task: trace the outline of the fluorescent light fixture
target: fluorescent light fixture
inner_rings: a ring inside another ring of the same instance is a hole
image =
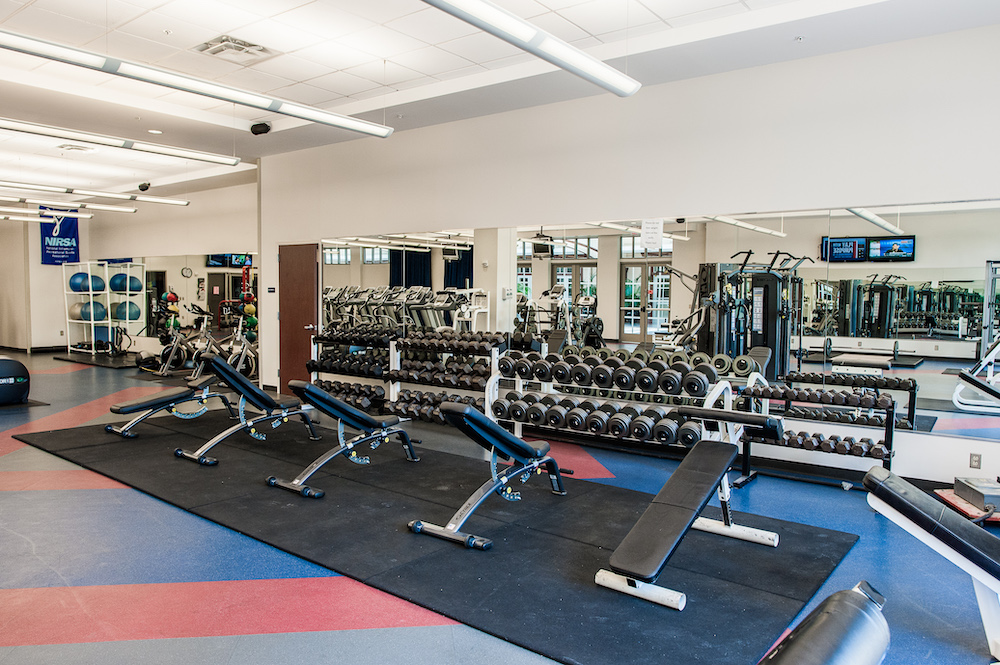
[[[30,37],[0,30],[0,47],[69,64],[213,98],[318,123],[385,138],[393,132],[392,128],[363,120],[223,85],[213,82],[140,64],[103,56],[99,54]]]
[[[641,229],[632,226],[628,226],[612,222],[591,222],[589,224],[594,226],[633,233],[637,235],[641,235]],[[664,232],[663,237],[673,240],[686,241],[690,241],[689,237]]]
[[[112,212],[136,213],[136,208],[120,206],[79,202],[75,202],[55,201],[16,197],[0,196],[0,202],[19,203],[23,203],[48,206],[63,209],[75,209],[82,208]]]
[[[640,83],[598,59],[571,45],[487,0],[423,0],[424,2],[452,15],[544,60],[622,97],[632,96],[641,87]]]
[[[706,219],[723,223],[740,228],[764,234],[782,238],[787,237],[787,233],[754,225],[734,218],[723,216],[710,216]]]
[[[845,210],[873,224],[894,235],[903,235],[904,231],[876,214],[864,208],[848,208]]]
[[[17,215],[0,214],[0,220],[18,221],[25,222],[33,222],[50,221],[40,217],[33,217]]]
[[[8,207],[0,207],[0,214],[31,215],[47,217],[60,216],[70,216],[84,219],[88,219],[93,217],[92,213],[80,212],[73,212],[61,210],[43,210]]]
[[[0,188],[50,192],[52,193],[73,194],[81,196],[88,196],[155,203],[184,206],[189,205],[189,201],[184,200],[150,196],[70,188],[64,188],[44,185],[6,181],[0,181]],[[71,204],[61,203],[59,205],[67,206]]]

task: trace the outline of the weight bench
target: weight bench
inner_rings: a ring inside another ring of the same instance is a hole
[[[307,382],[294,380],[287,385],[301,401],[322,413],[338,421],[338,446],[324,453],[305,468],[295,479],[289,481],[270,476],[266,481],[268,485],[283,488],[310,498],[322,498],[326,492],[306,486],[306,481],[327,462],[342,454],[348,461],[361,465],[370,464],[370,458],[357,455],[355,447],[368,442],[372,451],[395,435],[400,439],[407,460],[413,462],[419,461],[407,432],[396,425],[404,421],[394,415],[379,420],[333,397],[328,393]],[[349,440],[345,440],[344,431],[345,425],[362,432]]]
[[[686,594],[655,585],[666,564],[691,528],[774,547],[778,544],[779,536],[772,532],[734,524],[729,502],[730,492],[727,474],[737,455],[738,446],[711,440],[701,440],[691,449],[646,510],[610,557],[610,570],[602,569],[596,573],[595,582],[602,586],[678,610],[683,610],[686,604]],[[722,506],[723,522],[698,516],[717,489]]]
[[[471,405],[456,403],[442,403],[439,408],[446,421],[455,426],[475,442],[492,453],[491,464],[491,477],[473,493],[449,520],[445,527],[417,520],[408,523],[409,529],[415,533],[423,533],[462,544],[469,548],[484,550],[492,548],[492,540],[462,532],[461,528],[479,506],[494,492],[507,501],[520,501],[520,493],[513,490],[508,484],[519,476],[522,483],[527,481],[533,472],[541,472],[542,466],[548,472],[553,494],[566,495],[558,465],[548,454],[550,446],[547,442],[526,442],[514,436]],[[498,470],[497,459],[513,462],[503,471]]]
[[[949,507],[931,497],[900,477],[881,467],[873,467],[863,478],[864,487],[869,491],[868,502],[871,507],[966,572],[971,576],[990,652],[994,659],[1000,660],[1000,565],[1000,539],[970,521]]]
[[[178,448],[174,451],[177,457],[189,459],[203,465],[214,465],[219,462],[216,458],[205,456],[209,450],[236,432],[245,431],[258,440],[266,440],[266,434],[257,430],[257,424],[270,422],[272,430],[287,421],[289,416],[296,416],[302,419],[308,428],[311,440],[320,440],[308,415],[301,407],[301,402],[293,397],[285,397],[273,398],[249,380],[224,360],[214,354],[206,354],[204,356],[208,368],[223,382],[239,395],[238,410],[239,422],[215,436],[194,452]],[[261,415],[247,419],[246,410],[247,403],[259,411]]]
[[[123,415],[139,414],[126,424],[118,426],[106,425],[105,430],[127,438],[134,438],[138,435],[132,430],[136,425],[158,412],[165,411],[178,418],[185,419],[192,419],[204,414],[208,409],[206,402],[212,398],[219,398],[228,410],[231,417],[236,419],[237,415],[228,399],[220,392],[210,392],[210,388],[218,379],[214,376],[207,376],[188,382],[186,387],[179,387],[163,391],[150,396],[112,405],[109,410],[113,413]],[[175,409],[178,404],[195,401],[202,405],[196,412],[183,412]]]

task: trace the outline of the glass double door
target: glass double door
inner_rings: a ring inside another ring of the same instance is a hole
[[[554,266],[552,284],[565,286],[563,297],[568,304],[572,304],[575,298],[579,295],[596,296],[597,282],[597,265],[566,264]]]
[[[622,265],[622,287],[620,311],[620,341],[635,342],[652,341],[652,334],[668,326],[670,321],[670,274],[663,262],[658,264]]]

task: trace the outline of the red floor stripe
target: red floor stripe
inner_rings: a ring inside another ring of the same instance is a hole
[[[65,364],[45,370],[31,370],[30,375],[37,375],[39,374],[46,375],[66,374],[78,371],[92,367],[91,365],[76,363],[65,363]]]
[[[453,625],[452,620],[344,577],[160,584],[0,590],[0,646],[13,646],[300,632]]]
[[[573,470],[573,478],[582,479],[615,478],[614,474],[605,467],[581,446],[572,444],[557,442],[550,442],[550,454],[558,463],[560,467]]]
[[[24,447],[24,443],[11,439],[12,435],[61,429],[80,426],[94,419],[108,414],[111,405],[157,393],[170,388],[157,385],[155,386],[144,386],[128,388],[98,399],[25,424],[0,433],[0,456],[4,455]]]
[[[53,490],[108,489],[117,489],[129,487],[101,475],[84,469],[74,470],[62,470],[32,471],[14,471],[0,472],[0,491]]]

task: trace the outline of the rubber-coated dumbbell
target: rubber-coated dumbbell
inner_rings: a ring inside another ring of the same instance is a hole
[[[669,411],[667,407],[659,406],[655,406],[646,409],[638,416],[633,418],[629,426],[629,435],[633,438],[643,441],[650,439],[653,435],[653,430],[657,422],[666,417]]]
[[[630,430],[630,425],[633,419],[639,415],[640,411],[634,405],[626,405],[611,417],[608,423],[607,429],[607,433],[620,438],[628,435]]]
[[[703,428],[701,423],[696,421],[688,421],[679,427],[677,434],[677,442],[689,448],[693,446],[703,438]]]

